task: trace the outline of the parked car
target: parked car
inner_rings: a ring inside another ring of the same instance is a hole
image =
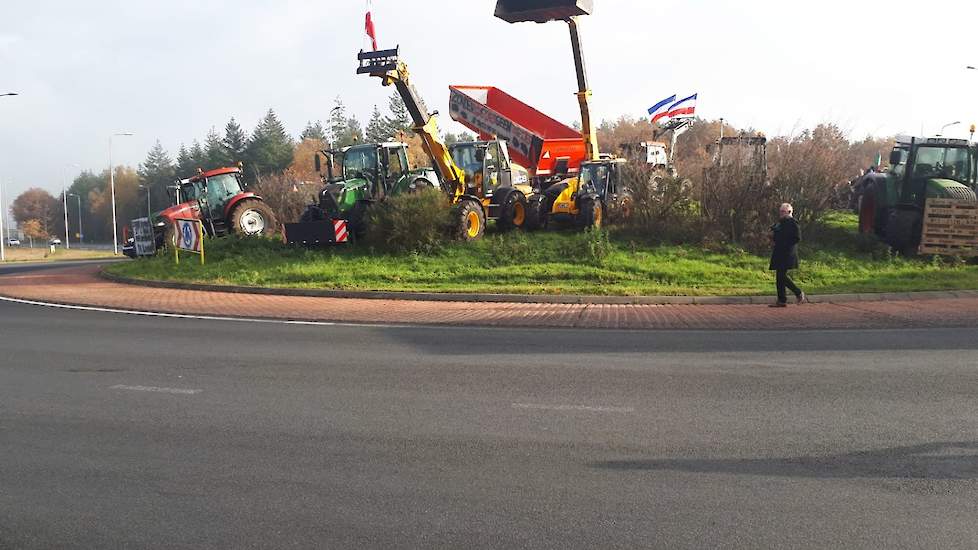
[[[63,244],[59,237],[50,238],[49,245],[56,246]]]
[[[20,246],[21,244],[20,240],[12,237],[8,239],[7,244],[9,246]]]

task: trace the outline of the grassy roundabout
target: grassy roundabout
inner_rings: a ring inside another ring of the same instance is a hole
[[[327,289],[548,294],[630,295],[763,295],[773,293],[773,276],[767,269],[768,257],[725,246],[708,249],[699,246],[654,244],[613,231],[589,235],[569,230],[534,233],[489,234],[482,241],[470,244],[452,243],[425,254],[393,254],[377,252],[365,246],[317,250],[294,249],[272,240],[226,238],[207,242],[207,266],[186,259],[176,266],[170,254],[106,267],[113,274],[143,279],[253,286]],[[860,292],[895,292],[978,288],[978,265],[938,258],[892,258],[880,246],[855,235],[855,217],[845,214],[833,214],[824,226],[806,232],[801,252],[802,268],[794,279],[807,291],[814,294]]]

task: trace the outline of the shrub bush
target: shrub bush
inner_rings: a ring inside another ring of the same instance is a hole
[[[443,245],[449,237],[452,221],[452,210],[447,197],[438,189],[424,189],[418,192],[394,196],[369,208],[366,214],[366,239],[368,244],[379,249],[397,253],[430,253]]]

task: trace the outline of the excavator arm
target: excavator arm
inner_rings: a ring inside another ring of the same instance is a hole
[[[429,113],[423,100],[412,84],[407,66],[399,57],[399,49],[368,52],[361,51],[357,56],[360,64],[356,74],[367,74],[381,79],[384,86],[394,85],[405,104],[414,125],[414,130],[422,140],[424,149],[429,156],[446,192],[453,194],[456,199],[466,193],[465,173],[455,164],[448,147],[441,138],[437,120],[437,113]]]

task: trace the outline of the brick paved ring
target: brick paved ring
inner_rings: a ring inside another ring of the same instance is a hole
[[[265,319],[392,324],[607,328],[617,329],[801,329],[978,327],[978,296],[965,292],[956,298],[938,298],[908,301],[840,302],[809,304],[781,309],[768,308],[764,305],[729,305],[709,304],[687,305],[538,303],[440,301],[286,296],[162,288],[129,285],[100,279],[97,266],[85,265],[0,276],[0,295],[19,299],[116,309],[253,318],[256,312]]]

